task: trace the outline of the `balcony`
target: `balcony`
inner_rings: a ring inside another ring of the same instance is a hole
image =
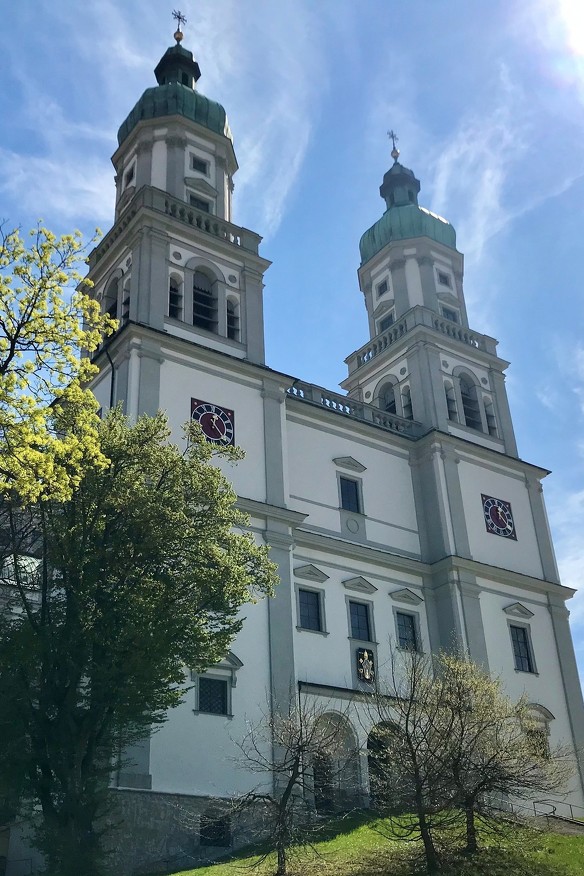
[[[211,214],[197,209],[159,189],[149,186],[142,186],[130,201],[113,227],[90,255],[90,265],[91,269],[105,255],[140,209],[146,208],[157,213],[169,216],[216,239],[218,238],[247,251],[258,254],[261,236],[247,229],[235,225]]]
[[[423,428],[420,423],[385,412],[376,407],[340,394],[326,390],[321,387],[296,380],[293,385],[287,390],[289,397],[320,407],[324,408],[342,416],[374,425],[389,432],[412,439],[416,439],[421,436]]]
[[[446,336],[455,341],[496,356],[497,342],[491,337],[477,333],[457,323],[451,321],[422,306],[416,306],[407,312],[402,319],[393,324],[390,328],[350,355],[345,361],[351,374],[398,342],[417,327],[422,326]]]

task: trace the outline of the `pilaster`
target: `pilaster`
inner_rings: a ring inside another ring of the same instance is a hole
[[[531,508],[540,558],[542,565],[544,579],[553,583],[560,583],[559,572],[557,566],[553,545],[543,498],[543,488],[541,482],[537,479],[526,477],[525,481]]]
[[[548,594],[548,608],[551,618],[559,662],[566,703],[576,756],[581,787],[584,792],[584,705],[578,671],[568,619],[569,613],[560,595]]]
[[[137,285],[136,295],[138,299],[137,316],[137,321],[160,330],[164,329],[164,320],[168,290],[167,258],[169,239],[167,234],[149,226],[144,226],[140,231],[138,237],[137,253],[133,257],[133,277],[137,273],[137,283],[132,283],[132,296]]]
[[[505,377],[503,373],[495,369],[490,369],[489,374],[491,385],[493,389],[493,397],[500,435],[505,445],[505,450],[508,455],[518,457],[516,441],[505,384]]]

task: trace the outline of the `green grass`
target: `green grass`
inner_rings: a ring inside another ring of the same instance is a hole
[[[314,849],[301,850],[290,862],[289,876],[392,876],[417,876],[425,871],[419,862],[420,849],[417,844],[388,839],[380,833],[384,823],[364,816],[339,820],[329,825]],[[459,857],[441,872],[446,876],[582,876],[584,872],[584,836],[569,836],[514,827],[503,833],[491,836],[480,853],[470,858]],[[275,872],[275,859],[272,854],[260,864],[261,849],[254,852],[243,850],[229,861],[180,872],[177,876],[270,876]]]

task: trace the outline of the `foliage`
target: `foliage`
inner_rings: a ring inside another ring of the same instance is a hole
[[[82,466],[106,463],[97,440],[97,406],[91,392],[83,385],[97,371],[87,358],[79,358],[81,348],[90,353],[96,349],[104,334],[110,334],[117,324],[110,317],[101,314],[98,302],[91,300],[81,285],[77,291],[67,288],[81,282],[84,249],[79,233],[58,238],[41,226],[31,232],[31,245],[27,248],[17,229],[8,233],[0,224],[0,446],[0,494],[15,493],[28,502],[46,498],[65,499],[78,483]]]
[[[276,851],[278,876],[288,873],[289,859],[300,849],[313,846],[324,827],[323,815],[330,817],[332,810],[342,802],[335,798],[333,787],[342,783],[358,753],[347,748],[344,716],[337,712],[332,713],[325,705],[313,703],[299,693],[298,698],[291,701],[283,714],[267,713],[261,722],[250,728],[239,746],[243,759],[240,766],[265,776],[264,781],[255,789],[236,801],[236,812],[251,810],[258,831]],[[345,789],[344,805],[353,802],[356,789]],[[324,776],[328,792],[322,787]],[[264,861],[268,852],[258,860]],[[320,817],[316,817],[315,804]]]
[[[186,452],[168,443],[169,433],[164,416],[143,417],[131,427],[118,410],[113,410],[99,427],[100,446],[109,463],[85,469],[69,500],[17,505],[6,500],[0,509],[0,530],[11,552],[0,579],[9,609],[0,615],[0,733],[6,745],[18,747],[29,799],[40,804],[44,820],[39,840],[48,857],[51,874],[79,874],[78,861],[86,860],[86,876],[99,873],[100,817],[104,811],[110,772],[116,752],[165,719],[166,710],[179,704],[184,694],[184,666],[200,671],[222,657],[241,625],[240,606],[271,591],[276,576],[265,547],[256,547],[251,536],[236,532],[247,520],[234,508],[235,494],[218,468],[211,464],[214,453],[197,425],[189,426]],[[219,453],[235,460],[241,452],[227,447]],[[8,759],[0,756],[0,787]]]
[[[514,702],[504,694],[501,682],[464,657],[445,653],[437,655],[433,664],[430,658],[412,651],[393,658],[390,684],[396,696],[376,694],[374,711],[382,744],[372,753],[373,774],[379,785],[378,800],[386,814],[386,830],[392,838],[421,838],[428,872],[440,870],[440,849],[446,836],[457,845],[464,839],[466,853],[477,853],[478,839],[500,824],[502,803],[508,798],[531,798],[535,792],[548,793],[564,790],[573,768],[567,750],[559,745],[549,748],[524,696]],[[395,814],[405,810],[414,812],[409,820]]]

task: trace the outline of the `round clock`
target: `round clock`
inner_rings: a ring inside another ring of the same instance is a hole
[[[502,537],[516,539],[515,526],[510,503],[506,501],[493,497],[482,495],[483,510],[487,531]]]
[[[234,412],[211,403],[192,398],[191,405],[191,418],[199,423],[207,440],[216,444],[227,445],[234,445]]]

